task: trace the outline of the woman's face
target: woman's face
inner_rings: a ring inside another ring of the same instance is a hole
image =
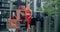
[[[18,6],[18,9],[20,9],[20,6]]]

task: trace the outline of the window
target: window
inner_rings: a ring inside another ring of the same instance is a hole
[[[9,7],[9,4],[5,4],[5,7]]]
[[[4,7],[4,4],[2,2],[2,7]]]
[[[37,11],[40,11],[41,9],[41,0],[37,0],[36,3],[37,6],[36,7]]]
[[[25,2],[25,0],[20,0],[23,2]]]
[[[40,16],[40,12],[36,12],[36,18],[39,18]]]
[[[8,30],[6,28],[6,22],[0,22],[0,31]]]
[[[3,1],[1,0],[0,0],[1,3]]]
[[[5,10],[3,10],[2,13],[2,18],[9,18],[9,11]]]
[[[8,0],[2,0],[2,2],[8,2]]]
[[[3,0],[2,0],[2,2],[6,2]]]
[[[0,20],[1,22],[2,14],[1,16],[2,12],[0,9]]]
[[[1,12],[0,10],[0,14],[1,16]]]
[[[26,0],[29,2],[30,2],[30,0]]]
[[[2,6],[2,2],[0,2],[0,8]]]
[[[2,22],[7,22],[9,20],[6,18],[2,18]]]
[[[2,3],[2,7],[9,7],[11,5],[7,4]]]

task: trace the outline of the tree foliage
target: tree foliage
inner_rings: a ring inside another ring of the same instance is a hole
[[[57,0],[57,6],[58,10],[57,8],[57,14],[60,15],[60,0]]]
[[[51,1],[47,3],[47,1],[44,5],[44,12],[48,14],[49,16],[53,14],[57,9],[56,10],[57,0],[53,0],[55,1]]]

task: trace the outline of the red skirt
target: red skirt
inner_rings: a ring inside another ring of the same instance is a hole
[[[26,16],[25,18],[27,22],[27,29],[30,24],[31,22],[31,17]]]

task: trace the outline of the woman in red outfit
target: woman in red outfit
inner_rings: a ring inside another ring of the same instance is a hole
[[[30,9],[30,5],[32,2],[28,5],[27,5],[26,9],[25,6],[20,5],[18,10],[16,11],[19,13],[23,16],[24,16],[27,22],[27,32],[30,28],[30,25],[32,13],[32,10]],[[21,7],[25,12],[25,14],[23,13],[19,10],[20,8]]]

